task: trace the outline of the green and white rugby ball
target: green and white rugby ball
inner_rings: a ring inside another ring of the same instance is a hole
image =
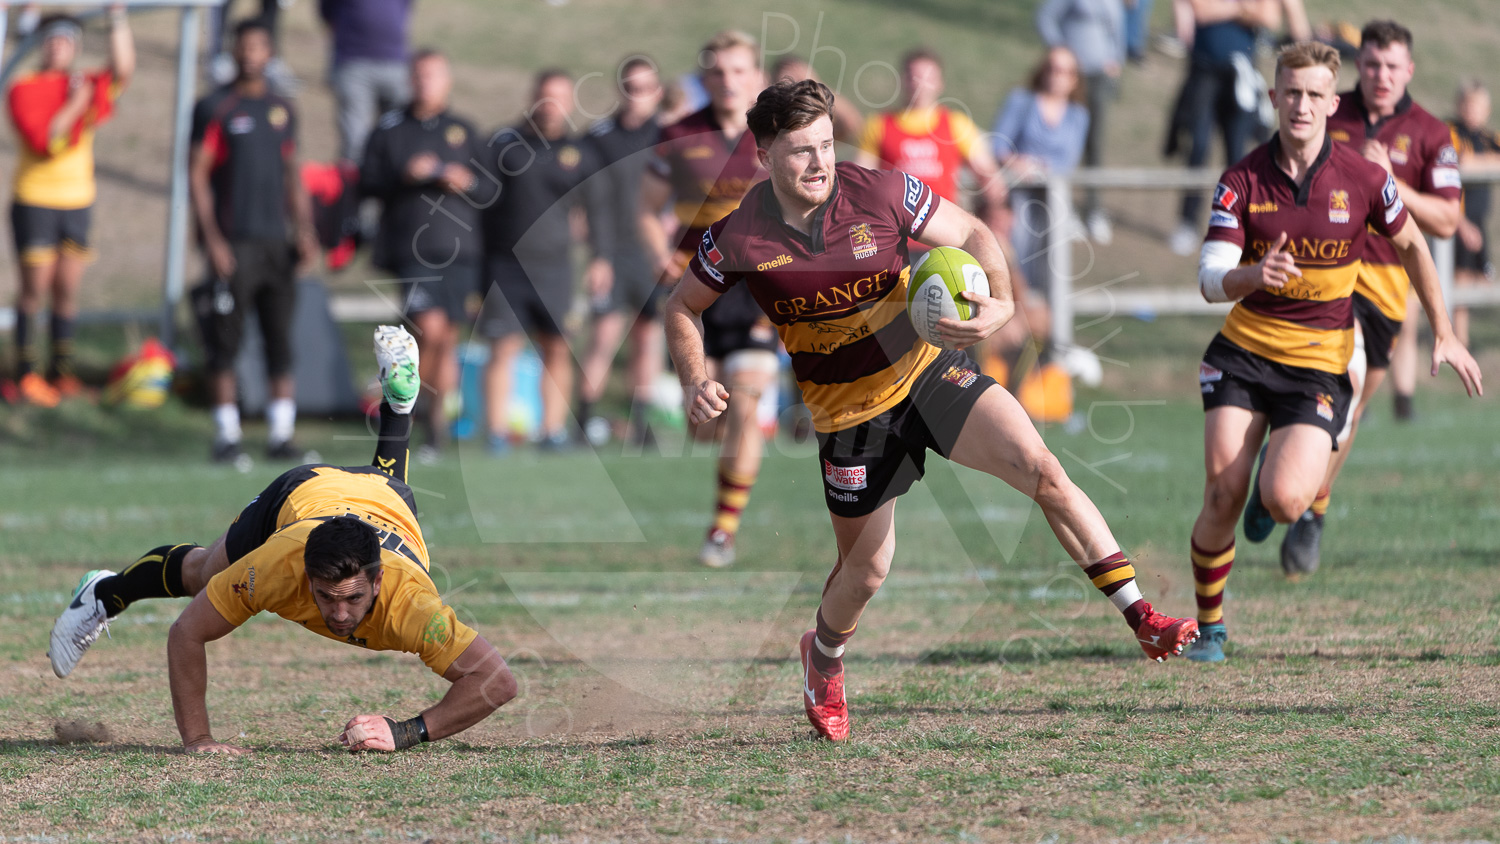
[[[972,316],[972,303],[960,297],[962,292],[969,291],[985,296],[990,295],[987,275],[974,258],[963,250],[952,247],[937,247],[921,255],[912,267],[907,290],[907,308],[909,317],[918,335],[934,346],[949,348],[937,332],[937,322],[944,318],[967,320]]]

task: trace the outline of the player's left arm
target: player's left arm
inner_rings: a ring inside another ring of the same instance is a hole
[[[500,653],[481,636],[476,636],[442,675],[453,684],[439,702],[409,721],[397,722],[379,713],[357,715],[347,723],[338,740],[351,751],[374,750],[389,752],[407,748],[424,741],[433,741],[457,734],[478,723],[516,696],[517,683]]]
[[[1435,377],[1442,363],[1447,363],[1456,371],[1469,395],[1482,394],[1482,376],[1477,364],[1469,352],[1454,334],[1443,299],[1437,271],[1419,226],[1409,217],[1400,231],[1389,239],[1396,248],[1404,267],[1434,331],[1431,373]]]
[[[1015,300],[1003,251],[990,228],[983,222],[954,203],[940,202],[918,239],[921,244],[933,247],[947,246],[961,248],[974,257],[988,277],[990,296],[983,296],[967,291],[962,294],[974,306],[971,318],[963,321],[944,319],[937,323],[939,335],[959,348],[964,348],[984,340],[1011,319],[1015,311]]]

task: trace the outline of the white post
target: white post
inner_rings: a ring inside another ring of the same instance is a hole
[[[173,142],[171,160],[166,262],[160,331],[162,341],[169,349],[174,346],[177,308],[183,297],[189,212],[188,167],[192,113],[196,91],[199,32],[201,27],[201,7],[189,6],[181,11],[177,81],[174,109]]]
[[[1054,174],[1048,176],[1046,187],[1046,201],[1048,212],[1048,243],[1043,262],[1046,268],[1048,297],[1051,311],[1051,338],[1054,345],[1060,348],[1071,347],[1074,341],[1073,329],[1072,276],[1072,234],[1069,195],[1071,186],[1064,177]]]
[[[1438,272],[1442,296],[1451,320],[1455,306],[1454,295],[1454,275],[1455,253],[1453,237],[1447,238],[1430,238],[1431,253]]]

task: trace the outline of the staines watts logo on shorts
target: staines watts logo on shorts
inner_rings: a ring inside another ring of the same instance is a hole
[[[867,470],[865,466],[837,466],[824,459],[824,474],[825,484],[831,488],[827,490],[829,497],[847,503],[857,502],[859,497],[851,491],[867,489]],[[835,492],[834,488],[851,492],[843,494]]]
[[[1316,395],[1317,406],[1316,411],[1317,415],[1327,421],[1332,422],[1334,419],[1333,396],[1321,393]]]
[[[1200,370],[1199,375],[1200,385],[1200,389],[1203,394],[1209,394],[1214,392],[1214,383],[1223,379],[1223,372],[1215,367],[1205,362],[1200,362]]]
[[[977,373],[972,370],[956,366],[952,366],[940,377],[944,380],[961,388],[966,388],[972,385],[977,379]]]

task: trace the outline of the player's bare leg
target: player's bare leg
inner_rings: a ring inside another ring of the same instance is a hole
[[[457,328],[452,325],[445,312],[438,307],[420,312],[412,317],[420,350],[420,378],[427,388],[419,402],[418,416],[427,428],[427,445],[440,450],[447,442],[446,397],[457,384],[451,383],[445,362],[456,355]]]
[[[514,369],[526,339],[524,333],[516,332],[492,341],[490,357],[484,372],[484,388],[489,445],[492,454],[500,454],[509,450],[509,404],[514,385]]]
[[[563,336],[543,334],[538,337],[537,344],[543,366],[542,391],[542,445],[550,449],[566,444],[568,435],[566,428],[574,375],[572,353]]]
[[[1282,569],[1289,577],[1294,578],[1315,572],[1320,564],[1321,539],[1334,485],[1350,455],[1365,410],[1385,379],[1387,369],[1367,369],[1360,329],[1356,323],[1356,347],[1348,370],[1354,399],[1345,424],[1337,439],[1339,446],[1330,459],[1325,479],[1308,510],[1289,526],[1282,542],[1280,553]]]
[[[762,350],[743,350],[731,354],[725,365],[730,405],[723,415],[724,433],[718,464],[716,512],[700,552],[700,563],[718,569],[731,565],[736,557],[734,544],[743,511],[747,504],[761,465],[764,449],[764,436],[758,420],[758,404],[765,391],[773,388],[777,364],[773,353]]]
[[[1223,645],[1228,639],[1222,611],[1223,590],[1234,559],[1235,527],[1248,497],[1252,474],[1268,423],[1264,414],[1237,407],[1225,406],[1209,410],[1206,415],[1204,440],[1206,479],[1202,507],[1191,532],[1191,556],[1201,637],[1186,655],[1191,661],[1218,662],[1224,660]]]
[[[600,423],[592,422],[596,417],[594,406],[604,397],[613,360],[620,346],[624,331],[624,316],[617,309],[596,315],[592,322],[588,347],[580,365],[580,376],[578,417],[586,436],[593,445],[600,445],[606,440],[607,424],[600,416]]]
[[[1134,580],[1135,573],[1096,506],[1081,489],[1074,484],[1042,440],[1017,400],[1006,389],[986,389],[972,408],[949,457],[955,462],[995,476],[1037,502],[1063,549],[1122,613],[1148,657],[1159,660],[1180,653],[1198,637],[1198,624],[1191,619],[1175,619],[1156,612],[1142,596]]]
[[[1418,330],[1417,315],[1419,311],[1417,299],[1414,293],[1409,294],[1407,318],[1403,323],[1391,353],[1391,374],[1394,414],[1397,421],[1410,421],[1414,416],[1413,399],[1420,369],[1418,345]]]
[[[19,290],[16,301],[16,381],[22,401],[41,407],[54,407],[60,400],[58,393],[36,369],[37,357],[33,334],[36,329],[32,319],[40,310],[44,295],[52,289],[57,267],[57,259],[39,263],[21,262]]]
[[[806,632],[798,645],[803,672],[803,704],[810,722],[819,735],[836,742],[848,739],[850,724],[844,690],[844,671],[842,659],[846,644],[853,635],[864,609],[880,588],[889,572],[895,545],[894,514],[896,501],[891,499],[866,516],[849,518],[831,515],[838,551],[838,560],[826,582],[814,629]]]
[[[663,368],[665,338],[662,323],[659,319],[638,318],[632,325],[629,336],[630,347],[628,365],[629,381],[632,401],[631,418],[633,428],[628,435],[636,442],[648,447],[655,441],[646,422],[646,410],[650,403],[652,389]]]
[[[84,274],[91,261],[87,255],[66,247],[60,251],[53,282],[51,302],[51,358],[47,376],[62,398],[78,396],[84,392],[82,384],[76,376],[73,366],[73,335],[78,309],[77,295]]]

